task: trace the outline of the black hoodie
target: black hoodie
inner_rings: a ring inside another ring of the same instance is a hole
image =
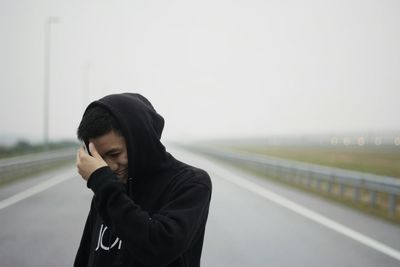
[[[90,176],[88,187],[93,190],[94,194],[91,206],[75,261],[74,266],[136,266],[199,266],[211,194],[211,180],[205,171],[188,165],[177,160],[166,151],[160,140],[164,124],[164,120],[155,110],[147,99],[138,94],[125,93],[107,96],[90,104],[86,110],[94,106],[101,106],[110,112],[120,124],[126,142],[128,153],[128,183],[123,185],[109,167],[104,167],[97,170]]]

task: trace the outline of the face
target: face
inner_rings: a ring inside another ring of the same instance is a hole
[[[125,138],[115,131],[112,131],[108,133],[96,138],[89,139],[89,142],[92,142],[99,153],[109,166],[116,176],[124,183],[126,183],[128,178],[128,157],[126,145]]]

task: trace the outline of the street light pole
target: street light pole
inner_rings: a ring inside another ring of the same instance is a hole
[[[44,56],[44,123],[43,127],[44,127],[43,131],[44,137],[44,146],[47,151],[49,144],[49,105],[50,83],[50,67],[51,45],[51,25],[59,22],[59,17],[48,17],[45,22],[45,33]]]

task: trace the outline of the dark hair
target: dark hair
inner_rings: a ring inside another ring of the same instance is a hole
[[[122,136],[121,128],[117,121],[110,112],[103,108],[99,106],[94,106],[86,111],[83,117],[77,130],[77,136],[79,140],[86,142],[90,139],[99,137],[112,131],[113,130]]]

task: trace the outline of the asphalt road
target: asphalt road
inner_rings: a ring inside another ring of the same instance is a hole
[[[177,158],[207,170],[211,175],[213,183],[213,194],[202,259],[202,266],[231,267],[262,266],[400,266],[400,227],[310,195],[278,185],[267,180],[255,177],[231,166],[225,165],[176,149],[170,149]],[[76,173],[74,166],[16,182],[0,189],[0,267],[72,266],[89,207],[92,194],[86,187],[84,182]]]

